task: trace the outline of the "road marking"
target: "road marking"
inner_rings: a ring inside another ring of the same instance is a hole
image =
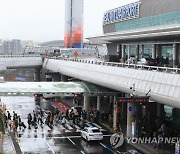
[[[107,135],[102,135],[106,137],[107,136],[112,136],[114,134],[111,134]]]
[[[86,154],[82,151],[81,152],[82,154]]]
[[[47,144],[49,148],[52,152],[54,154],[55,154],[55,152],[51,147],[48,142],[44,139],[45,143]]]
[[[62,136],[60,137],[52,137],[50,138],[57,139],[70,138],[81,138],[81,136]],[[108,134],[110,135],[102,135],[105,137],[112,136],[112,134]],[[48,138],[50,137],[45,137]]]
[[[73,126],[77,129],[79,129],[81,128],[76,125]]]
[[[102,127],[95,123],[91,123],[94,125],[98,128],[101,129]]]
[[[100,143],[100,145],[107,149],[114,154],[114,151],[106,145],[102,143]]]
[[[72,130],[73,129],[67,122],[66,127],[70,130]]]
[[[85,124],[89,126],[89,127],[92,126],[91,124],[87,123]]]
[[[63,125],[59,125],[60,129],[66,129]]]
[[[76,144],[68,137],[69,141],[74,145]]]
[[[63,138],[61,139],[66,138],[81,138],[81,136],[64,136],[60,137],[51,137],[51,138],[56,139],[60,139]],[[49,138],[48,136],[47,138]]]

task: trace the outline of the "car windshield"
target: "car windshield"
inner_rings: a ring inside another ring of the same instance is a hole
[[[97,129],[93,129],[92,132],[94,133],[98,133],[101,132]]]

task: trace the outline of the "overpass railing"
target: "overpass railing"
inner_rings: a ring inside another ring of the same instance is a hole
[[[62,60],[69,61],[78,62],[92,64],[100,65],[109,66],[120,67],[131,68],[145,70],[152,71],[156,71],[168,73],[180,73],[180,68],[165,67],[159,66],[152,66],[140,64],[129,64],[114,62],[108,62],[93,60],[79,59],[73,58],[69,58],[55,57],[51,57],[48,59],[53,59]],[[46,58],[48,58],[47,56]]]
[[[9,58],[22,57],[42,57],[39,55],[0,55],[0,58]]]

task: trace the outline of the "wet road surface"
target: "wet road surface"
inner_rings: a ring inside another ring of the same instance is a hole
[[[99,141],[87,142],[81,138],[79,125],[72,126],[67,123],[66,128],[60,124],[55,124],[52,130],[49,126],[44,124],[42,128],[39,124],[37,130],[33,127],[30,129],[26,128],[18,129],[17,138],[19,145],[21,149],[24,154],[42,154],[40,153],[47,154],[53,153],[66,154],[106,154],[117,153],[121,154],[126,153],[138,153],[134,148],[129,145],[124,143],[122,146],[115,150],[111,147],[110,142],[110,137],[112,134],[108,131],[97,124],[93,124],[100,128],[103,133],[104,137],[103,141]],[[27,127],[27,115],[37,109],[37,106],[34,101],[34,97],[21,97],[17,96],[15,97],[1,97],[2,102],[6,104],[8,110],[10,111],[11,115],[14,110],[18,115],[20,115],[22,120]],[[42,108],[48,110],[49,108],[48,103],[43,101]],[[86,126],[88,126],[92,123],[86,122]]]

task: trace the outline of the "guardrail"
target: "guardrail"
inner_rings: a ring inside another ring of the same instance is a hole
[[[93,60],[77,59],[68,58],[56,57],[51,57],[48,59],[53,59],[62,60],[69,61],[78,62],[91,64],[102,65],[107,66],[122,67],[131,68],[145,70],[152,71],[156,71],[168,73],[180,73],[180,68],[163,67],[159,66],[153,66],[138,64],[129,64],[114,62],[108,62]],[[47,56],[46,58],[48,58]]]
[[[8,58],[21,57],[43,57],[40,55],[0,55],[0,58]]]

